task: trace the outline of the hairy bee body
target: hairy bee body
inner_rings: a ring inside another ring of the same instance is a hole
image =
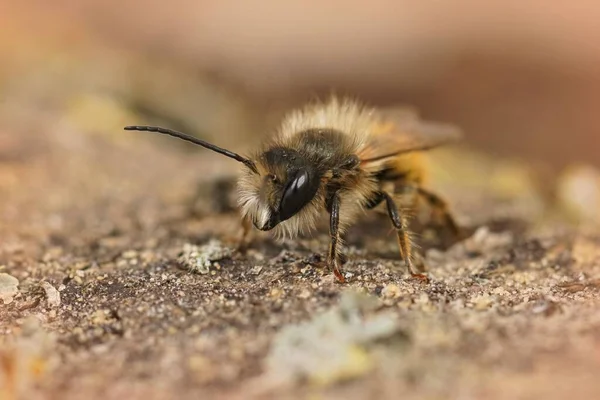
[[[246,170],[239,182],[239,203],[243,217],[248,219],[260,230],[272,230],[277,238],[294,238],[297,234],[310,232],[323,214],[336,212],[337,220],[330,223],[330,231],[334,245],[329,254],[330,262],[336,265],[344,232],[362,211],[373,208],[381,203],[385,202],[395,227],[402,233],[399,239],[401,251],[412,272],[411,245],[405,219],[394,202],[393,195],[407,188],[420,188],[426,176],[425,157],[418,147],[397,149],[398,144],[390,140],[390,148],[373,143],[385,136],[394,135],[391,129],[396,129],[396,125],[391,125],[376,110],[362,107],[356,102],[333,98],[329,102],[309,106],[291,113],[284,119],[277,134],[250,158],[255,161],[259,174]],[[289,183],[298,170],[308,169],[316,189],[315,193],[297,213],[282,221],[273,212],[279,208],[286,189],[285,181]],[[333,209],[335,199],[339,209]],[[422,145],[426,147],[430,144],[425,141]],[[340,269],[334,265],[334,271]]]
[[[331,109],[322,116],[322,123],[315,125],[308,123],[315,115],[292,115],[292,121],[285,121],[281,132],[251,158],[256,161],[260,176],[246,170],[239,182],[239,203],[244,217],[250,218],[257,228],[270,227],[268,223],[272,216],[271,210],[278,208],[284,187],[280,182],[286,182],[297,168],[309,168],[312,172],[311,178],[319,185],[314,198],[309,202],[295,215],[271,228],[277,238],[292,238],[300,233],[304,234],[313,230],[318,218],[326,211],[333,192],[338,191],[341,198],[340,229],[344,230],[360,211],[371,195],[377,188],[377,179],[372,173],[361,169],[357,154],[364,144],[364,137],[360,131],[347,128],[359,126],[365,116],[356,111],[353,117],[356,122],[352,124],[347,120],[336,120],[339,114],[350,110]],[[275,176],[275,180],[265,180],[263,176]]]
[[[366,107],[353,100],[332,97],[328,102],[312,104],[288,114],[283,120],[277,132],[254,153],[245,157],[181,133],[158,127],[129,127],[125,128],[165,133],[198,144],[243,163],[246,167],[238,182],[239,205],[244,222],[244,243],[251,223],[260,230],[273,232],[277,238],[292,237],[312,231],[322,216],[329,215],[330,244],[328,262],[339,281],[345,281],[340,271],[343,234],[359,213],[383,204],[396,231],[401,257],[414,277],[425,278],[413,268],[412,246],[405,213],[396,205],[395,194],[410,190],[416,199],[423,199],[435,209],[452,228],[457,229],[443,199],[423,188],[426,171],[423,151],[460,137],[460,132],[452,126],[425,122],[419,119],[414,111],[406,109],[375,109]]]

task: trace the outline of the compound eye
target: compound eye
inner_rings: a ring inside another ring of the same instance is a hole
[[[287,186],[282,197],[279,213],[280,220],[283,221],[291,217],[301,210],[314,196],[318,188],[318,182],[314,181],[307,170],[304,170],[299,172]]]

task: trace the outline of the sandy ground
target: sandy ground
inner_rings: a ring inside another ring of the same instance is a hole
[[[261,233],[246,256],[235,252],[232,247],[240,226],[235,213],[221,206],[227,198],[214,180],[234,172],[236,166],[205,153],[183,152],[159,139],[138,140],[137,133],[117,133],[113,136],[77,134],[59,126],[42,136],[37,129],[3,136],[0,157],[0,287],[1,393],[3,399],[32,399],[309,398],[539,399],[600,398],[600,311],[600,230],[568,228],[542,212],[532,193],[516,188],[514,196],[497,196],[482,184],[462,177],[461,171],[441,185],[461,223],[475,233],[462,242],[452,243],[427,230],[420,233],[432,282],[426,284],[410,279],[398,257],[395,240],[384,217],[366,216],[348,236],[347,285],[336,284],[320,257],[328,245],[326,229],[309,238],[277,243]]]

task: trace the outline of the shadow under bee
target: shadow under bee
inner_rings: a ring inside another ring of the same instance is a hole
[[[471,236],[478,228],[485,225],[493,232],[512,231],[516,236],[521,234],[527,229],[527,222],[517,219],[490,220],[474,226],[461,226],[461,234],[457,235],[448,227],[429,219],[415,216],[410,220],[410,229],[415,245],[419,247],[422,254],[430,249],[436,249],[444,251],[464,239]],[[386,259],[398,259],[394,232],[386,215],[381,212],[367,212],[348,230],[345,241],[346,245],[364,249],[368,255]],[[188,199],[189,217],[202,219],[210,215],[237,215],[238,211],[236,200],[236,176],[225,176],[209,181],[203,181],[198,183],[196,192]],[[276,256],[284,249],[290,250],[289,242],[283,245],[267,235],[258,235],[254,240],[253,248],[268,257]],[[328,228],[324,221],[318,228],[320,233],[326,233]],[[309,235],[299,236],[300,240],[318,237]],[[299,244],[291,249],[302,249],[303,245]],[[303,250],[315,250],[307,248]]]

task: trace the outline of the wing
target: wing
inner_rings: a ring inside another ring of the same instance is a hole
[[[404,153],[426,150],[460,140],[462,136],[461,130],[453,125],[421,120],[417,112],[410,108],[390,108],[377,110],[369,139],[358,155],[363,166],[372,163],[379,163]]]

